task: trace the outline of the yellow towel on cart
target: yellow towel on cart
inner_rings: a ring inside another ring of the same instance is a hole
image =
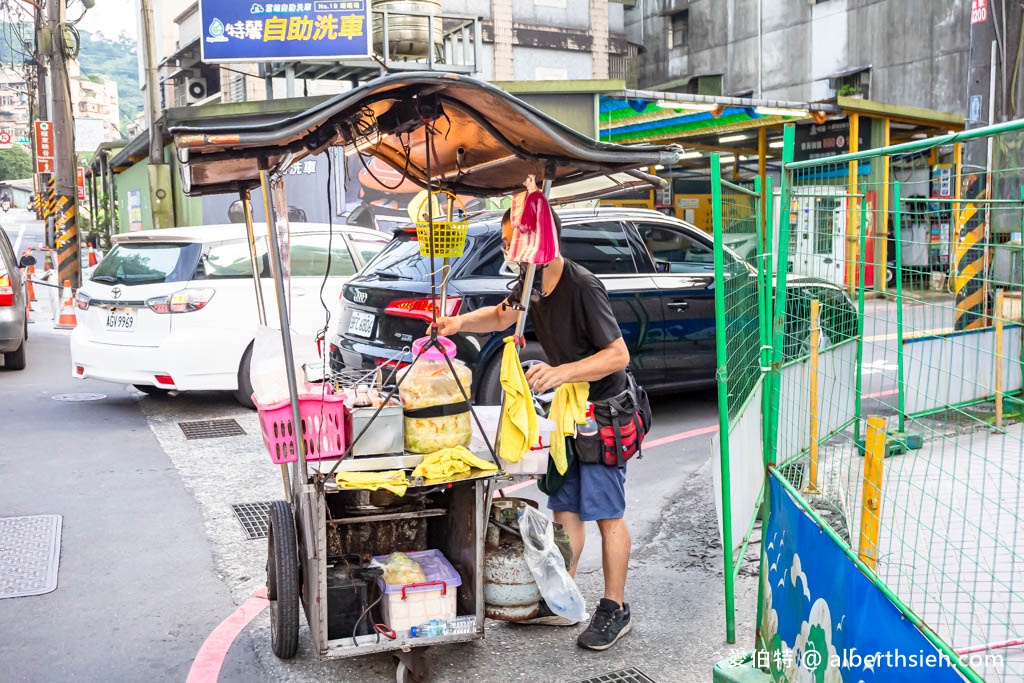
[[[529,449],[538,442],[539,432],[536,412],[533,404],[532,397],[519,357],[518,350],[513,337],[505,337],[500,376],[500,383],[504,391],[503,407],[500,430],[500,442],[498,446],[498,452],[501,458],[510,463],[517,463]]]
[[[549,453],[559,474],[565,474],[567,467],[567,460],[565,448],[565,438],[575,436],[576,424],[582,424],[586,422],[586,405],[589,394],[589,382],[577,382],[561,385],[556,389],[549,412],[549,418],[555,422],[555,427],[551,434],[551,442]]]
[[[365,472],[336,472],[336,482],[338,487],[342,489],[360,489],[373,491],[382,488],[392,492],[403,497],[409,485],[403,470],[393,470],[391,471]]]
[[[448,478],[454,475],[470,472],[473,468],[485,471],[493,471],[498,469],[496,465],[488,461],[480,459],[467,449],[461,446],[446,448],[425,456],[420,464],[414,469],[412,476],[431,480]]]

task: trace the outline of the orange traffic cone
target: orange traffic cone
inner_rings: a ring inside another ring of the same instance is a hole
[[[77,321],[75,313],[75,305],[69,279],[64,281],[62,296],[62,305],[59,316],[55,324],[54,329],[73,329],[77,326]]]
[[[88,255],[88,266],[91,267],[97,265],[98,261],[94,248],[90,245]]]
[[[33,281],[35,274],[35,270],[33,265],[28,265],[26,271],[26,288],[30,303],[37,300],[34,290]]]

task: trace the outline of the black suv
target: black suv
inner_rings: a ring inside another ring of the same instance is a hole
[[[559,211],[562,223],[561,254],[595,273],[604,282],[631,356],[631,368],[640,383],[653,392],[714,385],[716,364],[713,242],[710,236],[691,225],[651,210],[603,208]],[[420,256],[414,228],[396,230],[393,240],[343,289],[338,327],[330,345],[331,368],[371,368],[412,359],[402,350],[424,334],[431,319],[430,260]],[[490,212],[474,218],[470,225],[464,255],[452,262],[446,315],[462,313],[504,301],[516,277],[506,269],[501,252],[500,212]],[[809,301],[816,297],[822,302],[822,325],[827,346],[852,337],[856,330],[856,310],[842,289],[823,281],[791,278],[791,297],[787,306],[786,357],[795,356],[809,336]],[[499,374],[502,340],[512,330],[491,334],[462,334],[454,338],[460,358],[473,370],[475,400],[482,405],[500,403]],[[528,324],[526,330],[527,345],[520,355],[525,364],[546,359]],[[756,274],[735,252],[729,251],[727,269],[747,268],[754,278]]]

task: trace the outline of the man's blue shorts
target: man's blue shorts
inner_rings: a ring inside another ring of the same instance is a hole
[[[547,507],[554,511],[565,511],[577,513],[582,521],[623,518],[625,509],[625,470],[600,464],[581,464],[574,457],[565,474],[561,487],[548,498]]]

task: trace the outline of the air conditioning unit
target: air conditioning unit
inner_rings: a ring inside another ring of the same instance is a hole
[[[205,79],[201,78],[189,78],[187,85],[187,91],[188,99],[190,103],[196,102],[207,97],[207,84]]]

